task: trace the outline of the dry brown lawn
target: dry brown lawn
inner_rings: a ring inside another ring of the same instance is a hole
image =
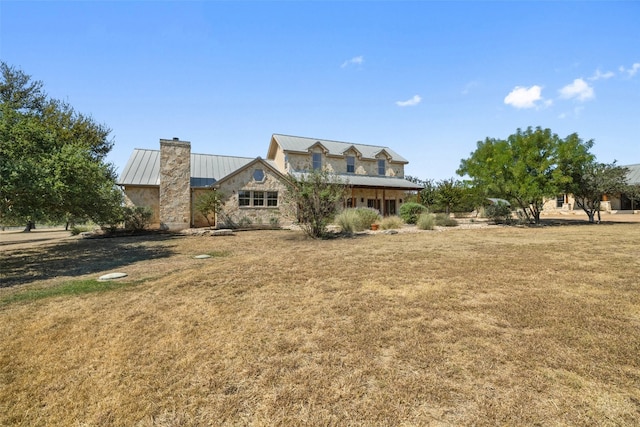
[[[438,231],[312,241],[293,231],[258,231],[218,237],[174,237],[166,236],[64,241],[54,245],[0,250],[0,425],[50,426],[349,425],[582,425],[623,426],[640,424],[640,223]],[[108,291],[13,302],[12,297],[37,289],[47,289],[114,271],[128,272],[124,286]],[[192,258],[204,252],[215,256],[202,260]]]

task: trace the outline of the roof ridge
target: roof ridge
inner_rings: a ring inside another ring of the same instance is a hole
[[[339,143],[349,145],[353,145],[366,146],[371,147],[386,148],[390,149],[390,147],[385,145],[379,145],[359,143],[335,140],[323,138],[316,138],[299,136],[286,134],[280,134],[274,133],[273,136],[279,135],[280,136],[290,137],[304,139],[313,140],[317,142],[325,141]]]
[[[212,154],[200,153],[192,152],[189,154],[193,155],[210,156],[222,157],[233,158],[249,159],[253,160],[257,157],[240,156],[228,155]],[[134,151],[141,151],[158,152],[158,153],[162,150],[157,149],[141,148],[134,148]]]

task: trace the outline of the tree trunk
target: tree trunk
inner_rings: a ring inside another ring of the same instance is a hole
[[[23,232],[29,232],[33,229],[35,229],[35,223],[33,221],[29,220],[26,225],[25,230],[24,228]]]

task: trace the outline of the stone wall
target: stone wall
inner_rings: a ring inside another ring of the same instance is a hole
[[[286,186],[281,177],[273,172],[264,165],[257,163],[254,167],[250,167],[222,181],[217,188],[226,197],[222,213],[217,215],[216,228],[223,228],[230,225],[250,226],[255,225],[290,225],[295,219],[295,213],[287,203],[286,192]],[[239,206],[239,191],[278,191],[278,207],[272,207],[264,206]],[[254,177],[255,169],[262,169],[264,176],[263,180],[257,181]]]
[[[311,154],[306,154],[288,153],[287,157],[289,168],[298,171],[311,169]],[[347,174],[347,168],[346,157],[325,156],[323,153],[323,167],[329,171],[340,174]],[[358,159],[356,156],[355,163],[355,174],[361,175],[378,176],[377,159]],[[404,177],[404,164],[386,161],[386,176]]]
[[[168,230],[179,230],[189,228],[191,217],[190,170],[190,143],[176,138],[172,140],[160,139],[160,178],[159,201],[159,216],[161,228]]]
[[[157,229],[160,225],[159,212],[159,191],[157,187],[125,187],[124,190],[125,205],[132,207],[136,206],[139,207],[148,207],[152,209],[153,215],[150,221],[150,226]]]

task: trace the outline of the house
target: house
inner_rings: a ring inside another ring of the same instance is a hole
[[[420,190],[419,186],[404,179],[404,166],[409,162],[388,147],[367,145],[275,134],[271,138],[266,159],[198,154],[191,153],[190,143],[177,138],[160,140],[160,150],[135,149],[128,161],[118,181],[125,195],[126,203],[133,206],[148,206],[153,210],[152,225],[170,230],[205,226],[210,222],[194,210],[196,200],[204,193],[213,189],[223,195],[223,207],[211,221],[217,222],[216,226],[259,224],[286,224],[296,220],[296,207],[290,206],[286,199],[287,180],[316,169],[323,169],[340,176],[350,187],[348,198],[344,202],[344,207],[369,207],[377,209],[384,215],[394,215],[404,201],[407,191]]]
[[[407,192],[421,189],[422,188],[404,178],[404,167],[409,161],[387,147],[359,144],[275,134],[271,138],[267,158],[275,163],[278,170],[296,177],[313,170],[323,169],[335,174],[350,185],[350,191],[344,207],[367,207],[376,209],[384,216],[397,214],[399,207],[403,202]]]
[[[617,194],[605,195],[601,203],[601,210],[611,213],[634,213],[640,209],[640,200],[634,199],[623,193]],[[547,199],[544,204],[543,211],[546,214],[567,213],[583,213],[582,209],[576,203],[572,194],[560,194],[554,199]],[[640,164],[634,164],[630,165],[622,166],[628,169],[627,176],[627,183],[631,185],[640,185]]]

